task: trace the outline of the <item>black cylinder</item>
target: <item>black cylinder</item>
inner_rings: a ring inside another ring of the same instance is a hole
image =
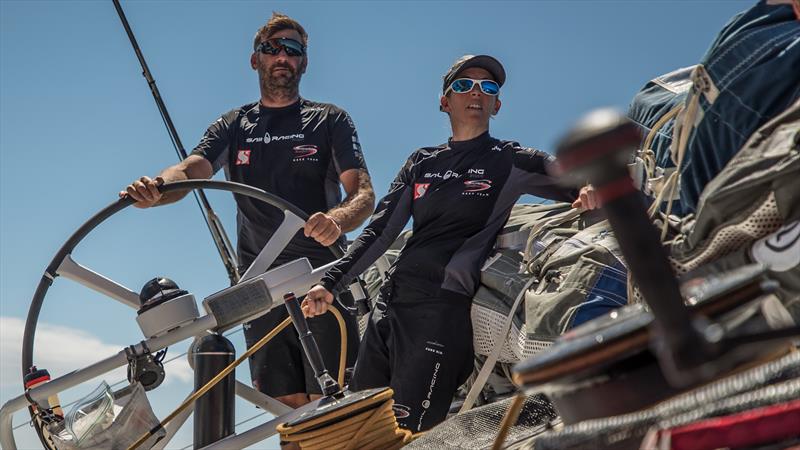
[[[194,409],[194,448],[198,449],[206,446],[234,433],[235,429],[235,372],[232,372],[196,401]],[[193,348],[193,353],[195,380],[195,391],[199,389],[212,379],[235,359],[235,349],[232,343],[224,336],[213,334],[198,339]]]

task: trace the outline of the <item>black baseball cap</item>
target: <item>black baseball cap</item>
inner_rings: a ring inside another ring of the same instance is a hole
[[[506,77],[505,71],[501,63],[493,57],[486,55],[464,55],[455,61],[443,78],[442,92],[444,93],[452,82],[457,78],[461,71],[471,67],[479,67],[485,69],[493,76],[494,80],[502,87],[505,81]]]

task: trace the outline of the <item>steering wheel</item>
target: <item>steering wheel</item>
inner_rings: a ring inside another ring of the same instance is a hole
[[[29,368],[33,366],[34,341],[39,315],[49,288],[59,275],[70,279],[135,309],[140,307],[139,295],[120,284],[75,262],[71,256],[74,249],[92,230],[115,214],[136,202],[131,197],[123,197],[95,214],[72,234],[57,252],[44,272],[31,301],[23,335],[22,364],[23,377]],[[239,281],[244,282],[267,270],[296,233],[306,222],[308,215],[298,207],[281,198],[255,187],[233,182],[208,180],[190,180],[164,184],[158,188],[162,193],[181,190],[206,189],[227,191],[264,202],[283,211],[284,218],[257,258]],[[125,351],[87,367],[55,379],[42,386],[48,392],[34,393],[37,389],[9,401],[0,410],[0,441],[2,447],[10,450],[16,448],[11,425],[13,413],[27,406],[33,401],[45,405],[47,397],[126,364]],[[183,327],[185,331],[172,336],[163,335],[142,341],[139,345],[146,344],[145,349],[153,352],[179,341],[204,334],[209,325],[214,326],[213,320],[208,320],[209,316],[202,316],[189,326]],[[43,425],[30,409],[33,421],[43,445],[47,449],[53,448],[42,434]],[[342,250],[335,244],[329,248],[337,259],[342,256]]]

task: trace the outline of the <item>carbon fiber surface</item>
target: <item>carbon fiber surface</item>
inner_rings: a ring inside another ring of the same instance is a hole
[[[464,413],[450,418],[411,443],[404,448],[411,449],[482,449],[491,447],[497,434],[504,416],[512,400],[508,399],[470,410]],[[510,430],[506,442],[510,442],[541,433],[550,428],[552,423],[557,417],[556,413],[551,404],[543,395],[531,395],[526,398],[516,423]]]

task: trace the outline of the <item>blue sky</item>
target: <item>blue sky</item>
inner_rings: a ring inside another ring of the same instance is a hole
[[[504,63],[508,76],[501,112],[491,124],[492,135],[549,151],[557,138],[582,112],[598,106],[625,108],[636,91],[653,76],[697,63],[726,21],[753,1],[678,1],[381,2],[127,1],[122,4],[186,148],[190,151],[210,123],[227,110],[258,98],[257,78],[248,63],[254,33],[276,9],[301,20],[310,35],[308,68],[300,93],[310,99],[335,103],[349,111],[358,129],[377,194],[381,196],[407,155],[417,147],[441,143],[449,136],[449,124],[437,108],[441,76],[455,59],[465,53],[489,53]],[[133,179],[176,162],[176,156],[111,1],[4,1],[0,2],[0,321],[2,366],[0,384],[0,404],[19,394],[19,339],[29,301],[45,267],[65,239],[92,214],[115,200],[117,191]],[[137,291],[155,275],[169,276],[200,299],[226,286],[227,278],[194,202],[189,200],[165,208],[123,211],[95,231],[74,253],[75,259]],[[142,338],[130,309],[61,278],[53,286],[43,308],[36,356],[55,376],[90,363]],[[192,378],[182,358],[167,368],[169,379],[151,398],[159,418],[169,413],[189,391]],[[235,208],[229,194],[210,192],[211,203],[232,233]],[[20,448],[36,448],[32,433],[25,427],[17,431]],[[186,427],[171,449],[190,444],[191,427]],[[237,422],[260,413],[243,404]],[[67,402],[85,392],[79,389],[64,396]],[[244,348],[240,333],[233,337],[239,352]],[[272,440],[256,448],[273,448],[278,444]],[[182,346],[171,349],[169,357],[182,353]],[[236,376],[248,380],[246,367]]]

